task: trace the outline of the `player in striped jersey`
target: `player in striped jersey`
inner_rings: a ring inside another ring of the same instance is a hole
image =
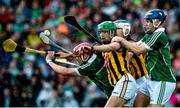
[[[142,54],[138,56],[134,54],[133,54],[129,63],[129,68],[131,73],[136,80],[144,76],[148,77],[146,75],[148,74],[145,62],[145,60]]]
[[[147,69],[145,64],[145,60],[143,54],[138,55],[134,54],[131,52],[129,52],[129,69],[131,73],[136,80],[138,87],[139,88],[142,83],[144,83],[146,79],[148,75],[146,74],[148,74]],[[117,30],[116,33],[117,36],[121,36],[122,37],[130,42],[135,42],[133,41],[135,40],[131,39],[130,34],[131,27],[130,23],[126,20],[117,20],[115,21],[114,21],[116,25]],[[146,75],[146,78],[145,77]]]
[[[116,26],[114,22],[110,21],[105,21],[99,24],[97,29],[98,31],[98,35],[101,40],[104,44],[105,45],[98,45],[90,47],[86,47],[83,49],[88,49],[92,51],[101,52],[104,58],[105,62],[104,67],[105,65],[108,75],[109,82],[113,85],[114,85],[114,89],[105,107],[120,107],[125,105],[128,101],[134,97],[136,90],[136,84],[135,80],[131,74],[129,73],[128,64],[128,52],[126,48],[124,47],[119,48],[119,43],[111,43],[111,39],[115,36],[116,30]]]
[[[139,42],[132,43],[120,37],[114,37],[111,42],[118,42],[123,46],[124,46],[132,51],[137,54],[144,53],[146,53],[146,63],[150,78],[148,79],[146,83],[143,84],[143,87],[141,87],[135,101],[135,106],[143,106],[143,102],[149,98],[150,98],[150,105],[148,106],[155,107],[163,107],[170,98],[176,86],[176,80],[174,74],[172,70],[170,55],[170,48],[167,36],[165,32],[165,28],[163,28],[163,23],[165,20],[167,15],[163,10],[159,9],[152,9],[145,14],[144,19],[144,30],[146,34],[145,35]]]
[[[133,53],[129,51],[128,54],[129,52],[129,71],[130,71],[132,76],[135,78],[137,85],[137,89],[139,89],[143,84],[144,83],[146,82],[148,75],[147,69],[145,64],[145,60],[143,54],[138,55],[134,54]],[[130,42],[136,42],[132,39],[131,39],[130,35],[131,25],[129,22],[130,21],[124,20],[118,20],[114,21],[116,25],[117,31],[116,30],[116,35],[122,37]],[[135,98],[134,96],[134,99],[132,99],[131,103],[132,105]],[[147,103],[148,105],[148,100]]]

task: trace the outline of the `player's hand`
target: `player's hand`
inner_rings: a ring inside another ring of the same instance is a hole
[[[61,51],[60,51],[55,54],[60,56],[57,56],[61,58],[66,58],[70,56],[73,56],[73,53],[68,53]]]
[[[55,58],[54,54],[56,53],[53,51],[48,51],[48,54],[46,56],[46,60],[47,64],[48,62],[53,60]]]
[[[111,42],[119,42],[120,43],[123,38],[118,36],[116,36],[112,38]]]
[[[67,59],[69,62],[73,60],[73,57],[76,56],[72,53],[66,53],[62,51],[60,51],[55,54],[60,55],[58,57]]]

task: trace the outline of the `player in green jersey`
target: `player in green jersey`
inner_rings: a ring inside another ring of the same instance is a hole
[[[176,80],[173,72],[172,69],[170,57],[170,48],[168,40],[168,38],[165,32],[165,28],[163,28],[163,23],[165,20],[167,15],[163,10],[159,9],[152,9],[145,14],[144,19],[144,26],[145,36],[138,42],[131,43],[124,39],[120,37],[114,37],[111,42],[118,42],[123,46],[137,54],[145,53],[146,55],[146,63],[148,70],[150,78],[147,81],[139,91],[138,96],[137,94],[136,100],[134,105],[137,106],[143,106],[143,101],[148,100],[146,99],[150,98],[150,105],[148,106],[154,107],[156,106],[161,107],[165,105],[165,104],[170,98],[175,88],[176,84]]]
[[[82,63],[81,66],[74,68],[70,68],[63,66],[60,65],[53,62],[54,56],[54,52],[49,52],[47,56],[46,57],[46,61],[53,70],[58,73],[65,75],[83,76],[87,76],[92,81],[105,93],[108,98],[109,98],[114,87],[112,86],[111,85],[108,80],[107,73],[103,66],[104,64],[104,60],[97,56],[99,55],[92,54],[88,59],[84,58],[79,61]],[[78,52],[81,47],[84,46],[88,45],[88,43],[81,43],[73,49],[73,53],[77,55]],[[65,55],[60,55],[63,56],[67,56]]]

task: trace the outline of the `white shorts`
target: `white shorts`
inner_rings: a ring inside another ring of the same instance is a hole
[[[165,105],[169,100],[171,96],[175,89],[176,85],[176,83],[163,81],[153,81],[149,79],[148,79],[146,83],[145,82],[141,88],[139,88],[139,92],[140,92],[150,97],[150,104]]]
[[[140,90],[138,89],[142,87],[140,86],[143,86],[144,82],[145,84],[146,82],[148,79],[147,80],[148,76],[149,75],[145,76],[144,76],[136,80],[137,87],[137,91]],[[135,98],[136,98],[137,92],[136,92],[133,98],[128,102],[127,106],[133,106]],[[147,78],[146,79],[146,77],[147,77]]]
[[[112,91],[112,96],[117,96],[122,98],[126,100],[127,101],[131,100],[134,96],[137,90],[137,86],[135,80],[132,75],[128,73],[127,75],[123,75],[122,77],[117,83],[114,88],[113,93]]]
[[[137,87],[137,91],[140,87],[141,89],[141,85],[142,87],[143,85],[148,79],[148,75],[146,76],[144,76],[136,80]],[[146,79],[146,77],[147,77],[147,78]]]

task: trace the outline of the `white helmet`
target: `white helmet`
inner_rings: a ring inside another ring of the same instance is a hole
[[[130,34],[131,26],[129,22],[130,21],[124,20],[117,20],[113,22],[116,24],[116,28],[118,29],[122,29],[123,31],[124,38],[125,37],[126,37]]]

